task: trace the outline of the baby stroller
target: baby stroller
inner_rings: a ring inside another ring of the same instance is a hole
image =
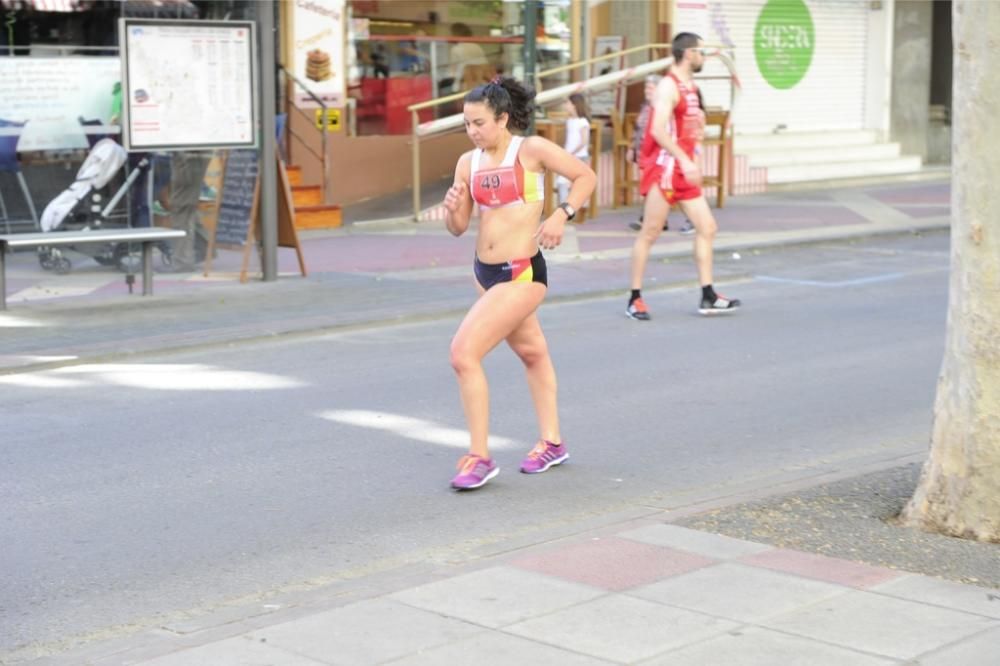
[[[136,181],[149,170],[149,159],[144,157],[126,176],[124,181],[105,204],[102,191],[121,170],[127,159],[127,152],[111,138],[103,138],[96,142],[78,171],[74,182],[47,205],[39,219],[42,232],[53,232],[63,230],[83,230],[129,226],[125,212],[114,212],[117,205]],[[127,242],[102,245],[87,244],[79,246],[71,246],[73,250],[90,256],[102,266],[116,266],[124,272],[133,273],[140,262],[140,258]],[[38,248],[39,263],[46,270],[52,270],[60,274],[68,273],[72,267],[71,261],[57,247],[43,247]]]

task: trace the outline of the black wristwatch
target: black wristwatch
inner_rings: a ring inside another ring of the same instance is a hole
[[[572,220],[576,214],[576,210],[567,202],[563,202],[558,205],[558,208],[562,209],[567,215],[567,220]]]

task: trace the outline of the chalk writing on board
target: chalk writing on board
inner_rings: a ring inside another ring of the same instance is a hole
[[[242,246],[246,243],[252,215],[254,211],[255,195],[259,166],[257,150],[231,150],[227,158],[223,178],[223,186],[216,229],[216,243],[220,245]]]

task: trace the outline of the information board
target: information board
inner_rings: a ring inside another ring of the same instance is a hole
[[[257,150],[234,150],[229,152],[225,162],[215,234],[215,242],[219,245],[241,247],[248,242],[250,226],[256,215],[259,166]]]
[[[258,123],[255,75],[255,25],[250,21],[208,21],[152,20],[124,18],[119,20],[122,65],[124,128],[123,137],[126,148],[135,151],[201,150],[233,148],[255,148]]]

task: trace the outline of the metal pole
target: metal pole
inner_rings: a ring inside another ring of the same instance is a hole
[[[145,158],[139,163],[141,167],[143,162],[148,162],[148,167],[145,175],[146,179],[146,201],[142,203],[146,204],[147,215],[146,226],[152,227],[156,226],[154,217],[153,202],[155,199],[154,187],[155,183],[154,172],[155,167],[154,164],[155,158],[151,155],[149,158]],[[107,220],[117,202],[118,201],[112,200],[101,213],[101,221]],[[128,226],[136,226],[133,223]]]
[[[436,98],[440,96],[438,84],[437,44],[436,42],[430,42],[430,65],[429,63],[432,86],[433,98]]]
[[[0,310],[6,310],[6,296],[5,273],[5,267],[7,248],[6,243],[0,243]]]
[[[529,86],[536,87],[536,62],[537,58],[536,45],[536,33],[538,4],[536,0],[524,0],[524,31],[524,83]],[[534,117],[532,114],[527,132],[530,136],[535,133]]]
[[[411,146],[412,164],[413,214],[414,222],[419,222],[421,201],[420,182],[420,161],[419,146],[420,138],[417,131],[419,122],[418,111],[411,111],[412,117],[412,142]]]
[[[154,242],[147,240],[142,243],[142,267],[143,281],[142,292],[143,296],[153,295],[153,283],[152,254]]]
[[[327,144],[329,131],[328,126],[327,108],[324,104],[322,108],[323,114],[323,120],[321,124],[321,148],[322,154],[321,163],[323,174],[322,201],[325,204],[329,203],[328,198],[330,191],[330,177]]]
[[[263,281],[275,281],[277,277],[277,169],[275,149],[276,137],[275,101],[276,97],[275,26],[274,16],[275,4],[272,0],[267,0],[258,6],[258,24],[260,36],[260,51],[259,84],[260,96],[259,103],[261,122],[261,143],[259,172],[261,180],[259,212],[261,223]]]
[[[662,72],[672,63],[672,57],[649,62],[635,67],[630,67],[586,80],[549,89],[537,94],[535,103],[542,106],[554,101],[563,100],[573,93],[610,88],[622,81],[636,80],[648,74]],[[421,137],[436,135],[448,130],[461,128],[464,121],[463,115],[460,113],[423,123],[419,126],[418,133]],[[430,108],[434,104],[422,103],[409,108]]]

